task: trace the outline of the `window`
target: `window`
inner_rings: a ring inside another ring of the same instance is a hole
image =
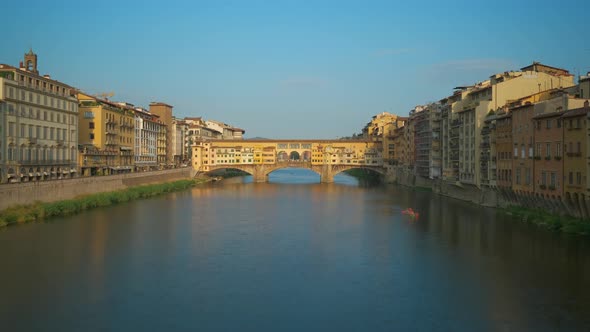
[[[549,129],[551,128],[551,119],[547,119],[549,120],[546,120],[546,128]]]
[[[521,158],[525,159],[524,158],[526,157],[525,152],[525,146],[523,143],[521,146]]]
[[[561,157],[562,154],[561,149],[561,143],[559,142],[557,143],[556,144],[556,157]]]
[[[554,187],[555,189],[556,185],[556,172],[551,172],[550,186]]]
[[[582,119],[578,118],[576,120],[576,129],[582,128],[581,127],[581,120]]]
[[[520,168],[517,168],[516,171],[516,184],[518,184],[519,186],[520,182]]]
[[[578,154],[581,153],[581,142],[577,142],[577,152]]]
[[[95,127],[95,126],[94,122],[89,122],[89,129],[94,129]]]
[[[94,138],[94,133],[90,133],[89,136],[90,140],[93,140]]]
[[[546,157],[551,157],[551,143],[547,143],[546,146]]]
[[[541,185],[546,185],[546,175],[547,175],[545,171],[542,171],[541,176]]]
[[[581,172],[577,172],[576,175],[576,183],[577,185],[581,185],[581,181],[582,177],[581,176]]]
[[[562,119],[558,119],[556,120],[557,124],[557,128],[561,128],[562,125],[561,120]]]
[[[540,156],[542,155],[541,148],[541,144],[539,143],[537,143],[536,150],[536,156]]]
[[[525,183],[526,185],[530,185],[531,179],[531,172],[530,168],[526,168],[525,171]]]

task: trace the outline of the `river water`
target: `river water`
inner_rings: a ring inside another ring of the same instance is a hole
[[[343,174],[336,177],[334,184],[320,184],[318,175],[301,170],[286,169],[271,173],[270,183],[252,183],[249,177],[231,179],[164,196],[96,210],[72,217],[8,228],[0,233],[0,330],[5,331],[590,331],[590,241],[586,238],[560,235],[518,222],[491,209],[398,186],[366,186]],[[410,206],[421,214],[415,222],[400,212]]]

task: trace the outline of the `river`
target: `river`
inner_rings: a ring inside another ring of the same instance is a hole
[[[250,177],[230,179],[163,196],[90,211],[81,215],[13,227],[0,231],[0,328],[4,331],[590,331],[590,242],[587,238],[557,234],[518,222],[491,209],[394,185],[369,186],[343,174],[336,177],[334,184],[320,184],[318,175],[301,170],[289,169],[272,172],[269,183],[251,183]],[[410,206],[421,214],[415,222],[400,212]]]

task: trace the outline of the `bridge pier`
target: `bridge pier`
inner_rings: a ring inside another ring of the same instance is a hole
[[[252,174],[253,178],[253,182],[258,182],[256,183],[264,182],[268,182],[268,174],[266,173],[265,166],[263,165],[255,165],[254,170]]]
[[[331,165],[323,165],[320,174],[320,183],[333,183],[334,181],[334,176],[333,172],[332,167]]]

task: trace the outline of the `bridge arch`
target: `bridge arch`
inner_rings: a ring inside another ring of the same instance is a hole
[[[355,169],[359,169],[368,170],[382,175],[386,175],[386,170],[380,167],[375,166],[363,165],[336,165],[338,166],[334,166],[334,175],[341,173],[345,171]]]
[[[280,151],[279,153],[278,151],[277,157],[278,161],[287,161],[289,158],[289,154],[285,151]]]
[[[300,160],[301,158],[300,153],[296,151],[292,151],[289,156],[289,160]]]
[[[207,171],[203,173],[206,174],[213,174],[216,172],[224,170],[239,170],[254,176],[254,169],[245,165],[244,166],[240,165],[217,165],[219,166],[212,167]]]

